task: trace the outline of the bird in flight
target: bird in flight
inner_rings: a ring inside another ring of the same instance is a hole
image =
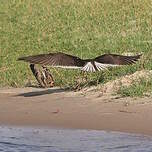
[[[22,60],[28,62],[32,64],[39,64],[43,66],[48,66],[64,68],[71,69],[81,69],[82,71],[93,72],[109,69],[107,68],[111,67],[126,65],[130,65],[133,64],[140,59],[141,55],[131,56],[126,56],[114,54],[104,54],[92,59],[82,59],[76,56],[74,56],[67,54],[59,52],[56,53],[42,54],[18,58],[18,60]]]

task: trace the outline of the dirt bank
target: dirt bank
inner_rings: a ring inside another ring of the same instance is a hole
[[[143,98],[139,99],[125,98],[119,98],[111,96],[103,96],[99,97],[96,95],[86,96],[82,93],[67,92],[64,90],[56,88],[50,89],[23,88],[21,89],[0,89],[0,124],[13,125],[22,125],[45,126],[53,126],[71,128],[105,130],[120,131],[134,133],[140,133],[145,134],[152,135],[152,102],[152,98]]]

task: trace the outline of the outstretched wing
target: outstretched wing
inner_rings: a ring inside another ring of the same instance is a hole
[[[99,56],[94,59],[96,62],[105,64],[114,65],[125,65],[134,64],[139,58],[140,60],[140,56],[142,55],[132,56],[127,56],[112,54],[105,54],[100,56]]]
[[[109,67],[119,66],[124,65],[128,65],[133,64],[137,61],[139,60],[141,55],[131,56],[127,56],[112,54],[106,54],[99,56],[94,59],[95,64],[96,68],[98,71],[106,69]]]
[[[141,55],[133,56],[125,56],[113,54],[106,54],[99,56],[94,59],[93,59],[85,64],[85,65],[82,69],[83,71],[94,72],[108,69],[108,67],[112,67],[124,65],[128,65],[133,64],[139,59]]]
[[[94,72],[107,69],[109,67],[124,65],[134,64],[140,57],[142,55],[132,56],[125,56],[113,54],[105,54],[97,57],[93,59],[89,59],[83,60],[78,57],[66,54],[59,52],[59,53],[41,54],[32,56],[22,57],[17,60],[23,60],[32,64],[37,64],[55,66],[53,67],[70,68],[74,69],[77,68],[81,68],[81,70],[90,72]]]
[[[56,67],[69,68],[79,68],[83,67],[84,63],[85,62],[78,57],[66,54],[60,52],[58,53],[41,54],[32,56],[22,57],[17,60],[23,60],[27,62],[29,62],[33,64],[49,65],[52,66]]]

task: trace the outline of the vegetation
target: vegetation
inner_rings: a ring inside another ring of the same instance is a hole
[[[131,97],[135,97],[140,96],[138,97],[146,96],[150,96],[152,93],[152,76],[150,79],[146,80],[144,79],[143,81],[142,79],[138,82],[134,82],[133,84],[128,87],[121,87],[119,91],[117,93],[124,97],[131,96]]]
[[[35,0],[1,0],[0,11],[0,87],[7,86],[20,87],[25,85],[29,80],[34,80],[34,78],[27,63],[20,62],[16,61],[18,57],[23,56],[59,51],[78,56],[82,58],[91,58],[104,53],[118,53],[116,54],[131,53],[138,54],[143,53],[143,57],[141,62],[133,66],[127,66],[123,68],[118,68],[98,73],[94,73],[88,74],[88,84],[85,82],[80,84],[83,86],[101,83],[103,83],[109,80],[128,74],[132,73],[143,68],[148,69],[152,69],[152,27],[151,0],[120,1],[106,0]],[[52,73],[56,81],[56,85],[70,87],[74,87],[79,79],[83,77],[83,74],[79,71],[57,69],[51,68]],[[142,66],[144,61],[144,67]]]

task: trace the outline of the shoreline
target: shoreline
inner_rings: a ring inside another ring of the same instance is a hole
[[[130,133],[134,133],[148,135],[152,135],[152,121],[152,105],[150,102],[152,98],[143,98],[139,99],[127,98],[122,98],[118,99],[111,96],[104,96],[98,97],[95,95],[85,95],[81,93],[69,92],[56,88],[47,89],[25,88],[0,89],[0,125],[26,126],[55,127],[59,128],[80,129],[94,130],[115,131]],[[147,104],[141,104],[145,102]]]

